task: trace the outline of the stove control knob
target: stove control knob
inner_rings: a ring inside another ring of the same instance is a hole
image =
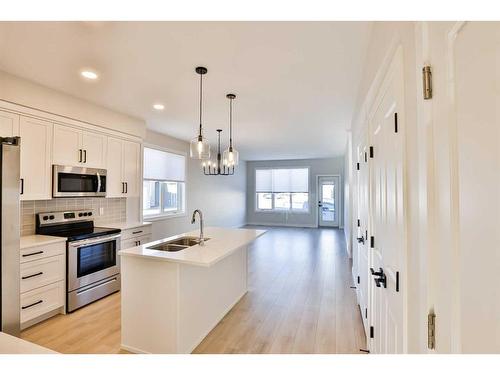
[[[43,216],[43,220],[47,220],[50,218],[47,216]]]
[[[92,216],[92,212],[88,212],[88,216]]]
[[[55,218],[54,215],[50,215],[49,218],[51,220],[53,220]]]
[[[81,213],[79,213],[78,216],[81,217],[84,215]]]
[[[89,213],[85,212],[84,211],[83,216],[87,216],[88,214]]]

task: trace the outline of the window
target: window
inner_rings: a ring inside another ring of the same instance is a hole
[[[145,147],[144,150],[144,168],[143,191],[143,214],[144,218],[150,218],[181,214],[185,212],[185,156],[182,155]]]
[[[256,209],[260,211],[284,211],[309,212],[309,168],[282,168],[280,169],[256,169]]]

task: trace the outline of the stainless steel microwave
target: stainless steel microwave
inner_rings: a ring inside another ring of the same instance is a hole
[[[106,197],[106,169],[99,169],[80,167],[53,165],[53,197]]]

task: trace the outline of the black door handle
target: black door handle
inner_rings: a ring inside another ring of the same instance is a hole
[[[360,243],[364,244],[365,242],[365,240],[363,236],[357,238],[358,243]]]
[[[23,195],[24,193],[24,178],[22,178],[20,179],[21,183],[21,190],[20,194]]]
[[[87,156],[86,158],[87,154],[87,150],[83,150],[84,155],[84,159],[83,163],[86,163],[87,161]]]
[[[81,164],[82,160],[82,149],[79,149],[79,161]]]
[[[125,193],[128,193],[128,182],[125,182]]]
[[[383,275],[384,275],[383,269],[381,268],[380,267],[378,272],[377,272],[372,268],[370,268],[370,271],[373,276],[375,276],[379,277]]]

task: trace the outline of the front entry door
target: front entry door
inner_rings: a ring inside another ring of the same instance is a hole
[[[406,248],[405,237],[403,157],[404,153],[403,68],[401,47],[395,54],[379,93],[377,102],[370,120],[370,128],[372,147],[369,151],[371,212],[372,221],[369,245],[372,252],[372,289],[372,307],[371,352],[377,353],[396,354],[405,352],[404,333],[405,310],[404,303],[404,277]]]
[[[324,226],[339,227],[339,212],[338,208],[339,198],[339,176],[322,176],[318,178],[318,196],[319,200],[318,204],[319,226]]]

